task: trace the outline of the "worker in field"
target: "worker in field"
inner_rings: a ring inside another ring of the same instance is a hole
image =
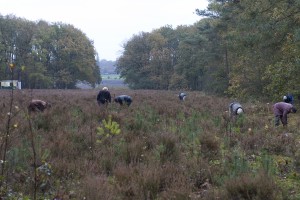
[[[117,103],[119,103],[120,105],[127,104],[125,105],[130,106],[132,102],[132,98],[130,96],[126,95],[121,95],[116,97],[115,97],[114,101]]]
[[[98,105],[108,105],[108,103],[111,103],[111,95],[107,87],[103,87],[103,89],[99,91],[98,96],[97,94],[97,99]]]
[[[283,101],[287,103],[294,104],[294,98],[292,94],[288,93],[287,95],[283,96]]]
[[[244,112],[242,105],[238,102],[235,101],[229,104],[229,113],[231,117],[232,117],[243,114]]]
[[[31,112],[42,112],[46,109],[51,107],[51,104],[45,101],[41,100],[33,100],[29,103],[28,107],[28,111]]]
[[[273,110],[275,117],[275,126],[279,126],[280,124],[280,120],[283,125],[283,126],[287,126],[288,122],[288,114],[291,113],[296,113],[297,111],[297,110],[292,104],[284,102],[278,102],[273,105]]]
[[[187,95],[186,93],[182,92],[180,92],[178,96],[181,101],[184,101]]]

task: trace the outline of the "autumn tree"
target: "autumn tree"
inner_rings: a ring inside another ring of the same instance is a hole
[[[124,77],[125,83],[127,83],[131,88],[136,89],[144,88],[145,89],[155,89],[152,81],[148,78],[151,72],[148,68],[150,61],[150,55],[151,47],[149,41],[149,33],[142,32],[134,36],[127,42],[123,45],[124,51],[122,55],[118,59],[116,62],[117,70],[121,77]]]
[[[30,56],[31,50],[30,45],[29,45],[34,33],[35,28],[34,23],[24,19],[18,18],[12,15],[9,15],[5,17],[0,17],[0,34],[1,38],[0,39],[1,43],[0,50],[0,55],[1,71],[4,72],[0,75],[2,79],[10,79],[9,71],[8,67],[7,67],[9,63],[13,63],[17,66],[22,66],[27,62]],[[14,79],[20,80],[21,76],[21,67],[15,69]]]
[[[78,81],[85,81],[94,85],[101,80],[99,67],[97,66],[96,59],[97,54],[93,45],[93,41],[87,38],[87,36],[74,26],[60,23],[55,23],[51,24],[42,20],[36,23],[13,16],[0,16],[0,63],[1,68],[0,79],[7,79],[8,70],[7,63],[14,63],[17,67],[14,79],[22,80],[23,88],[74,88]]]

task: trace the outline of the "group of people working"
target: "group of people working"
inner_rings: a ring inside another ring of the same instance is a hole
[[[293,95],[289,94],[288,94],[284,96],[283,95],[283,100],[282,102],[278,102],[273,105],[273,111],[275,118],[275,126],[279,126],[281,121],[283,126],[286,126],[288,123],[288,114],[291,113],[295,113],[298,111],[297,110],[294,106],[294,100]],[[229,111],[231,116],[236,116],[241,114],[245,112],[244,111],[240,103],[236,102],[234,102],[229,105]]]
[[[290,113],[295,113],[298,111],[297,110],[294,106],[294,98],[292,94],[288,94],[284,96],[283,95],[283,100],[282,102],[278,102],[273,105],[273,111],[275,118],[275,126],[279,126],[280,125],[280,121],[285,127],[287,125],[288,121],[287,121],[289,112]],[[235,101],[229,104],[229,114],[231,118],[235,117],[244,113],[244,110],[242,106],[239,102]],[[182,92],[180,92],[178,96],[181,101],[184,101],[187,95],[186,93]]]
[[[99,105],[108,105],[106,104],[111,103],[111,95],[107,87],[103,87],[103,89],[99,91],[98,95],[97,96],[97,101]],[[125,105],[130,106],[132,102],[132,98],[130,96],[126,95],[120,95],[116,97],[115,96],[114,101],[117,103],[121,105],[127,104]]]
[[[288,124],[287,118],[288,120],[288,114],[291,113],[295,113],[298,111],[297,110],[294,106],[294,100],[293,95],[289,94],[288,94],[284,96],[283,95],[283,100],[282,102],[278,102],[273,105],[273,111],[275,118],[275,126],[280,126],[280,121],[284,127]],[[29,105],[28,107],[28,111],[31,112],[39,111],[42,112],[47,108],[52,107],[50,106],[52,105],[47,102],[40,100],[32,100]],[[100,106],[102,105],[106,105],[111,102],[111,95],[107,87],[103,87],[99,92],[97,96],[97,101]],[[235,117],[244,113],[244,110],[242,106],[239,102],[233,101],[235,102],[230,103],[229,106],[229,113],[231,117]],[[132,98],[130,96],[126,95],[120,95],[116,97],[115,96],[114,101],[117,103],[121,105],[125,105],[130,106],[132,102]],[[180,92],[178,96],[180,101],[185,101],[187,94],[183,92]]]

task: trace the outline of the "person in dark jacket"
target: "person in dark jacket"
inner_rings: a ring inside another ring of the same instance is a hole
[[[109,92],[107,87],[103,87],[103,89],[99,91],[98,95],[97,96],[97,101],[99,105],[108,105],[106,104],[111,103],[111,96],[110,92]]]
[[[275,126],[279,126],[281,120],[283,126],[285,126],[289,123],[287,121],[288,117],[287,117],[289,113],[296,113],[297,110],[292,104],[283,102],[278,102],[273,105],[273,110],[275,117]]]
[[[283,97],[283,101],[287,103],[294,104],[294,99],[293,95],[289,93],[290,94],[288,94],[284,96]]]
[[[182,92],[181,93],[180,92],[178,96],[181,101],[184,101],[187,95],[186,93]]]
[[[130,106],[132,102],[132,98],[130,96],[126,95],[121,95],[116,97],[115,98],[114,100],[116,103],[120,103],[118,104],[123,105],[124,103],[128,105],[126,106]]]
[[[28,111],[31,112],[42,112],[46,109],[51,107],[51,104],[45,101],[39,100],[33,100],[29,103],[28,107]]]
[[[241,104],[240,103],[235,101],[235,102],[230,103],[229,106],[229,113],[231,117],[234,116],[240,115],[240,114],[244,113],[244,111]]]

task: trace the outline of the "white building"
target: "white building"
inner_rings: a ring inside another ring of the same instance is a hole
[[[17,80],[2,80],[0,83],[0,89],[12,89],[10,88],[17,89],[21,89],[21,82]]]

